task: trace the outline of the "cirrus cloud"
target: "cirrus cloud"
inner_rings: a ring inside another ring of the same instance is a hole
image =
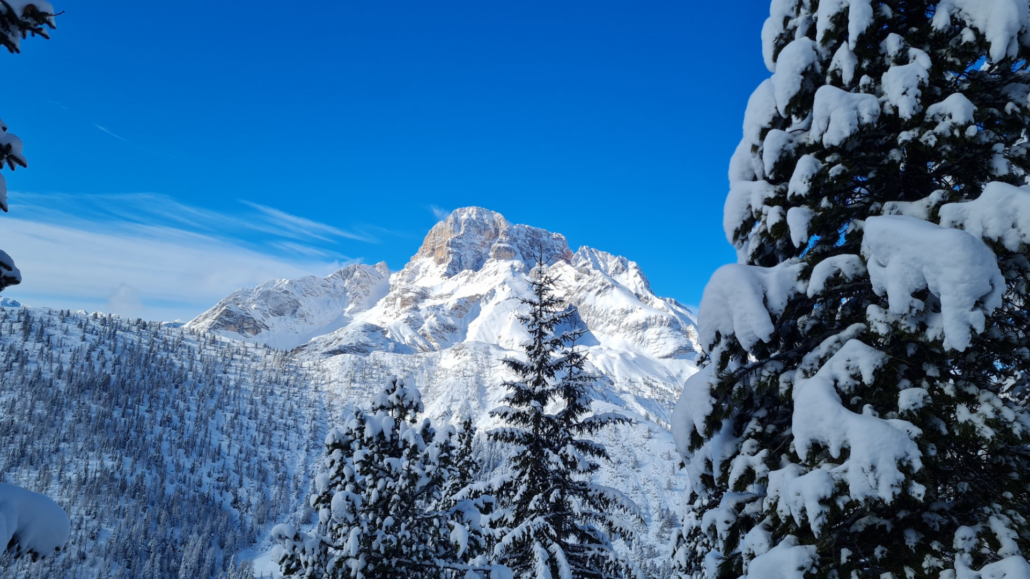
[[[0,247],[12,255],[23,274],[23,284],[7,289],[4,295],[31,305],[109,312],[155,320],[191,319],[239,287],[253,286],[272,279],[295,278],[307,275],[326,275],[355,260],[339,252],[338,240],[373,242],[375,237],[349,231],[260,205],[244,203],[240,212],[220,212],[187,206],[165,196],[149,194],[78,197],[66,195],[40,195],[17,193],[11,197],[21,202],[11,207],[11,215],[0,218]]]

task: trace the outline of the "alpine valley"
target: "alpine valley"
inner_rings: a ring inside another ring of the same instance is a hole
[[[499,425],[488,413],[504,396],[499,384],[512,377],[499,361],[515,355],[527,335],[516,317],[529,291],[527,276],[539,255],[558,279],[559,294],[575,311],[574,326],[586,332],[580,343],[596,376],[594,412],[619,411],[632,421],[596,435],[613,458],[596,473],[597,482],[623,491],[640,505],[646,518],[635,543],[618,545],[657,577],[667,574],[669,533],[676,523],[685,484],[668,424],[685,379],[696,372],[697,332],[694,314],[674,300],[656,296],[636,262],[584,246],[573,252],[562,235],[508,221],[495,212],[475,207],[458,209],[430,230],[419,250],[402,269],[391,273],[385,264],[351,264],[328,276],[273,281],[235,292],[184,326],[5,304],[0,307],[0,468],[8,481],[51,496],[70,514],[73,528],[66,555],[32,564],[0,557],[4,577],[239,577],[275,573],[269,559],[271,527],[284,521],[303,527],[315,520],[306,502],[328,430],[367,402],[390,375],[401,377],[421,390],[427,418],[443,425],[472,417],[481,433],[477,448],[489,469],[496,469],[502,456],[481,434]]]

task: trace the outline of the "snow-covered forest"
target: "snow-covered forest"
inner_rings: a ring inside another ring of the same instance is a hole
[[[130,322],[114,317],[29,308],[0,308],[0,340],[4,359],[0,381],[3,481],[44,493],[65,508],[73,524],[65,554],[33,562],[27,558],[0,560],[6,577],[214,577],[234,569],[233,558],[252,546],[271,523],[287,518],[303,500],[310,483],[305,469],[309,453],[321,453],[318,427],[326,408],[316,400],[317,384],[281,352],[140,321]]]

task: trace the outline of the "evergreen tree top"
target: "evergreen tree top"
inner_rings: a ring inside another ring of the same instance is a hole
[[[424,411],[421,395],[417,388],[406,385],[404,381],[390,375],[386,381],[386,386],[374,396],[371,407],[372,413],[384,413],[398,420],[414,423],[418,414]]]

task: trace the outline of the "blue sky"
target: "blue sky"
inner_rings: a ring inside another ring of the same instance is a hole
[[[761,61],[760,30],[769,8],[766,0],[735,2],[470,1],[420,2],[142,2],[65,0],[52,40],[28,39],[21,55],[2,55],[8,85],[0,116],[24,142],[30,168],[5,173],[11,193],[11,213],[0,217],[0,244],[23,269],[26,283],[4,294],[33,304],[110,311],[156,319],[189,318],[235,288],[272,278],[327,273],[349,260],[386,261],[394,271],[406,263],[441,212],[472,204],[494,209],[510,220],[564,233],[573,247],[588,245],[637,260],[659,294],[695,305],[711,272],[735,257],[720,228],[728,161],[738,140],[747,97],[768,74]]]

